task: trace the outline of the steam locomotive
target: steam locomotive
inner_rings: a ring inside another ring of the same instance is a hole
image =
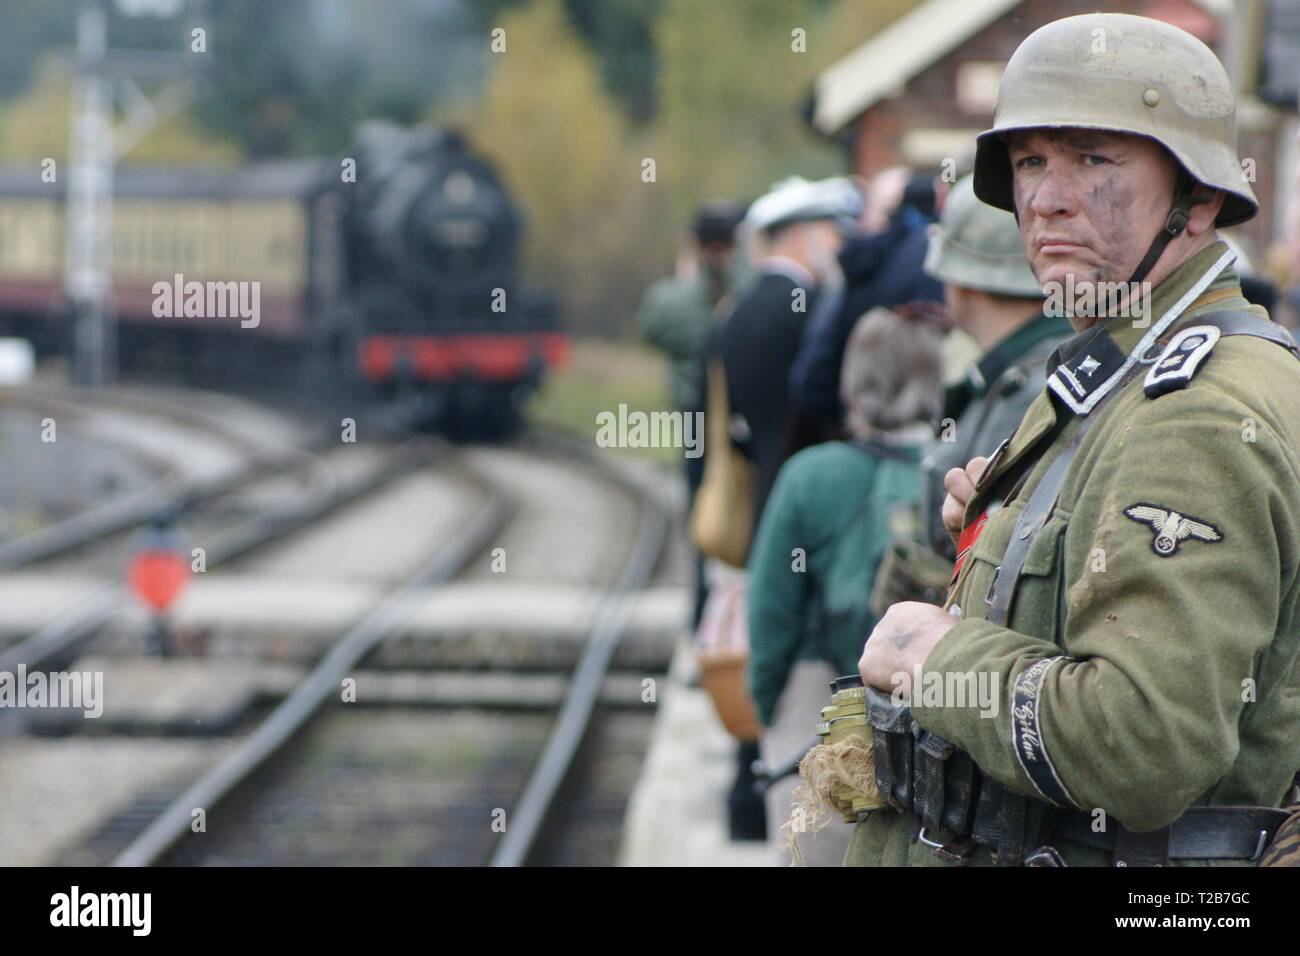
[[[537,388],[546,369],[563,361],[568,348],[549,297],[522,286],[517,273],[522,217],[490,165],[451,130],[374,123],[363,126],[348,156],[267,162],[230,170],[122,167],[114,178],[112,295],[121,365],[131,373],[171,375],[202,384],[274,383],[284,392],[345,405],[359,401],[396,411],[410,424],[469,434],[502,434],[517,425],[525,399]],[[64,229],[62,182],[45,182],[38,164],[0,169],[0,334],[25,336],[42,356],[68,354],[73,323],[62,296]]]

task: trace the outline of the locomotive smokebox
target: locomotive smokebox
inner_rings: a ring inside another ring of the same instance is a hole
[[[521,219],[490,165],[470,152],[459,133],[426,127],[406,129],[384,122],[371,122],[359,130],[356,194],[351,205],[353,282],[357,285],[379,282],[396,284],[414,295],[423,307],[458,312],[478,312],[488,307],[493,290],[515,274]]]

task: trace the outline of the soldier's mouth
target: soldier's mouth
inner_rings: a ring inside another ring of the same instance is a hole
[[[1045,237],[1038,240],[1039,252],[1046,255],[1065,254],[1070,254],[1082,249],[1087,248],[1084,244],[1061,238],[1051,237]]]

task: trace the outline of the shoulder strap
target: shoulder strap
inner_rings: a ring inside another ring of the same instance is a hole
[[[1276,323],[1244,310],[1224,310],[1191,318],[1174,330],[1147,373],[1143,385],[1145,396],[1153,399],[1172,391],[1186,388],[1221,337],[1229,335],[1246,335],[1272,342],[1285,348],[1295,357],[1300,359],[1300,351],[1290,333]]]
[[[985,619],[1004,628],[1009,623],[1012,602],[1023,565],[1034,538],[1046,522],[1057,501],[1075,454],[1105,401],[1104,399],[1090,414],[1082,419],[1075,434],[1049,466],[1030,495],[1025,507],[1019,516],[1001,563],[996,569],[986,600],[990,607]]]
[[[1210,325],[1219,329],[1221,335],[1248,335],[1268,340],[1285,348],[1294,356],[1300,359],[1300,349],[1291,333],[1284,327],[1272,321],[1243,310],[1225,310],[1199,316],[1189,320],[1180,329],[1203,325]]]
[[[986,619],[992,623],[1007,627],[1017,583],[1031,543],[1045,523],[1056,503],[1075,454],[1088,430],[1107,401],[1121,390],[1113,389],[1082,421],[1074,436],[1048,467],[1019,516],[1001,564],[996,570],[986,601],[990,606]],[[1200,326],[1212,326],[1221,335],[1250,335],[1268,340],[1286,348],[1299,359],[1300,354],[1295,341],[1286,329],[1270,321],[1243,310],[1226,310],[1198,316],[1187,321],[1171,337],[1166,352],[1177,349],[1178,337]],[[1195,358],[1213,345],[1218,336],[1209,336],[1206,343],[1194,346],[1185,353]],[[1191,361],[1181,366],[1185,376],[1174,387],[1183,387],[1194,373],[1197,362]],[[1171,380],[1167,371],[1157,381],[1167,392]],[[1152,395],[1152,376],[1148,375],[1146,393]],[[1162,363],[1158,360],[1151,373],[1157,373]]]

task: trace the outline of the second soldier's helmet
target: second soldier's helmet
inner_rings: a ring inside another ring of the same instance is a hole
[[[1009,158],[1003,135],[1009,130],[1050,127],[1077,127],[1144,135],[1162,144],[1197,181],[1226,193],[1216,226],[1229,226],[1252,218],[1258,210],[1257,201],[1238,161],[1234,101],[1226,71],[1211,49],[1183,29],[1149,18],[1122,14],[1089,14],[1064,18],[1041,27],[1023,41],[1010,59],[1001,80],[993,128],[978,136],[974,192],[988,204],[1014,211]]]
[[[1042,297],[1041,286],[1032,273],[1022,246],[1020,231],[1015,219],[1010,213],[982,202],[975,194],[972,176],[966,176],[953,185],[944,203],[941,222],[930,227],[930,240],[923,268],[927,274],[941,282],[1008,296],[1023,297]]]

